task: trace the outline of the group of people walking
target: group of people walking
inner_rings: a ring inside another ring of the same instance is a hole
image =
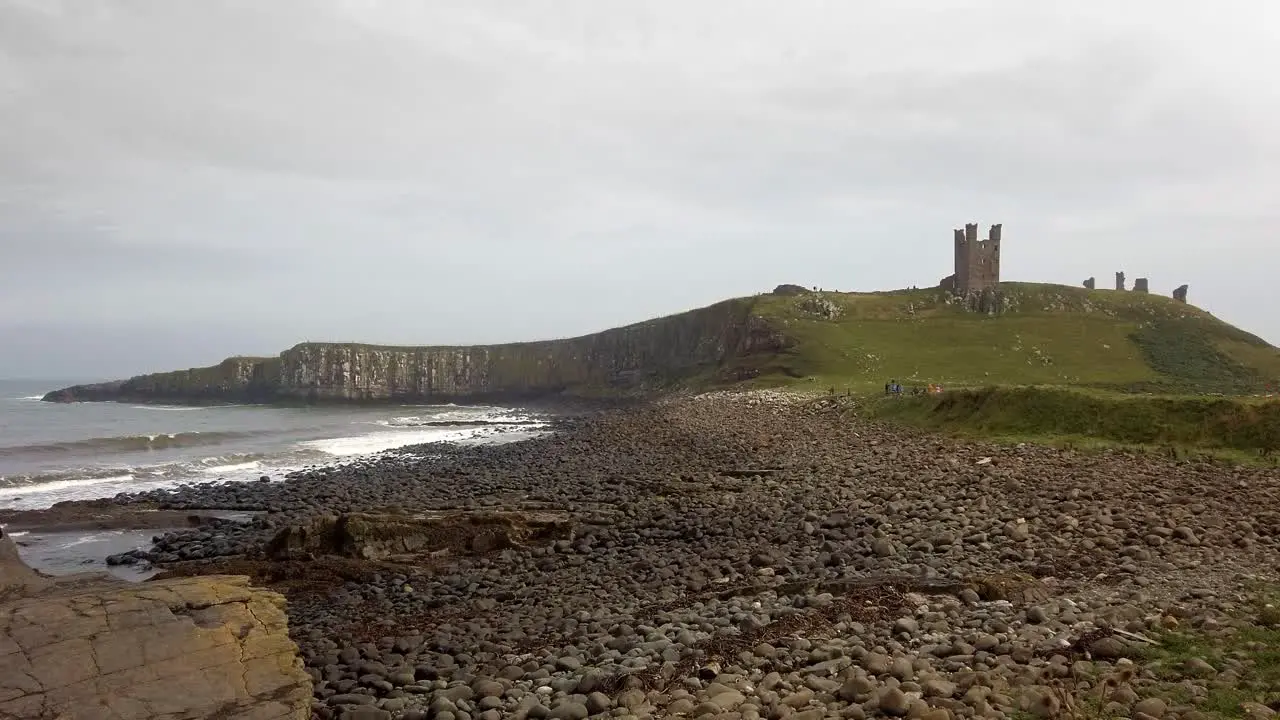
[[[925,387],[915,386],[911,388],[910,394],[914,396],[925,394],[935,394],[943,392],[943,388],[942,384],[930,383]],[[903,386],[896,380],[890,380],[885,386],[885,395],[901,396],[904,391]]]

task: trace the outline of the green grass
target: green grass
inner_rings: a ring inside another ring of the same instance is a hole
[[[793,339],[793,347],[780,355],[751,359],[762,373],[756,384],[782,384],[872,391],[894,378],[907,385],[937,382],[953,387],[976,387],[994,384],[1077,386],[1133,392],[1248,394],[1261,391],[1269,382],[1280,382],[1280,350],[1200,310],[1161,296],[1027,283],[1002,283],[1004,310],[996,316],[967,312],[949,301],[938,288],[880,293],[815,293],[792,297],[767,295],[757,298],[752,311]],[[814,311],[815,297],[837,309],[834,318]]]
[[[1213,634],[1197,631],[1179,631],[1159,633],[1154,637],[1159,644],[1145,649],[1139,659],[1154,672],[1158,684],[1153,690],[1173,701],[1195,705],[1197,709],[1215,718],[1246,718],[1242,704],[1247,702],[1265,705],[1280,699],[1280,627],[1262,613],[1273,613],[1280,601],[1275,591],[1261,594],[1251,616],[1226,632]],[[1207,695],[1198,699],[1191,698],[1178,683],[1191,672],[1189,662],[1204,661],[1218,671],[1233,670],[1239,678],[1229,683],[1206,681]]]
[[[1128,446],[1204,450],[1235,457],[1259,459],[1280,448],[1280,401],[1254,398],[1134,395],[1088,389],[1035,387],[991,387],[982,389],[948,391],[940,395],[894,398],[871,398],[864,411],[874,417],[919,427],[961,434],[1079,446]]]
[[[1162,698],[1171,710],[1170,717],[1193,709],[1204,717],[1219,720],[1254,717],[1249,711],[1251,706],[1273,707],[1280,698],[1280,626],[1258,617],[1264,603],[1271,603],[1271,611],[1276,609],[1275,589],[1270,589],[1268,598],[1260,594],[1254,609],[1227,619],[1225,628],[1211,631],[1193,628],[1146,633],[1157,644],[1135,648],[1131,655],[1139,670],[1135,676],[1125,681],[1141,698]],[[1129,717],[1129,712],[1110,712],[1107,695],[1100,693],[1097,684],[1069,688],[1072,699],[1071,710],[1060,716],[1096,720]],[[1019,710],[1010,713],[1012,718],[1033,718],[1031,713]]]
[[[815,391],[851,392],[869,398],[862,410],[878,418],[925,428],[1015,442],[1037,442],[1083,449],[1124,447],[1177,455],[1208,455],[1237,462],[1276,463],[1280,448],[1280,401],[1261,397],[1268,386],[1280,385],[1280,349],[1197,308],[1156,295],[1039,284],[1005,283],[1000,286],[1002,311],[992,315],[967,311],[938,288],[877,293],[812,293],[796,296],[765,295],[755,298],[751,311],[791,340],[786,351],[742,357],[735,362],[758,373],[752,384]],[[910,387],[939,382],[948,390],[945,394],[884,400],[881,389],[892,378]]]

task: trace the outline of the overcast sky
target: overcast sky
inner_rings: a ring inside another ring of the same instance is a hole
[[[0,377],[114,376],[212,363],[231,354],[272,354],[306,339],[425,344],[498,342],[580,334],[760,291],[785,281],[854,291],[932,285],[950,271],[952,227],[1004,222],[1003,279],[1109,286],[1115,270],[1150,278],[1153,293],[1189,283],[1192,302],[1275,343],[1280,341],[1280,82],[1280,3],[1270,0],[1187,3],[1123,0],[1052,3],[1035,0],[152,0],[0,0]]]

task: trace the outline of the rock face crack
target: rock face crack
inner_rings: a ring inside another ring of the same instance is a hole
[[[296,645],[289,638],[282,598],[275,593],[249,587],[247,577],[213,576],[174,579],[135,585],[108,578],[79,577],[69,581],[41,579],[17,561],[16,553],[0,547],[0,658],[0,720],[43,718],[53,720],[134,720],[217,717],[226,720],[272,718],[304,720],[310,716],[311,678],[303,671]],[[33,576],[43,582],[27,582]]]

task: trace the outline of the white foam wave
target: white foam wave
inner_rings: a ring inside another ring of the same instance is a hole
[[[0,487],[0,498],[30,495],[36,493],[57,492],[77,488],[116,483],[128,483],[134,480],[133,474],[124,474],[104,477],[77,478],[51,481],[36,485],[7,487]]]
[[[15,398],[13,398],[17,400],[28,401],[38,401],[43,399],[43,396],[39,395],[35,395],[31,396],[26,396]]]
[[[19,510],[44,509],[64,500],[87,500],[113,496],[121,492],[139,492],[176,487],[187,483],[209,483],[254,481],[267,472],[280,477],[301,468],[294,464],[273,466],[268,470],[258,467],[255,462],[234,466],[223,466],[214,477],[204,473],[194,474],[195,468],[190,466],[169,476],[165,473],[136,471],[130,474],[107,477],[90,477],[48,481],[33,485],[0,488],[0,508]]]
[[[433,430],[387,432],[377,432],[365,435],[306,441],[299,443],[301,447],[317,450],[331,456],[343,457],[376,453],[410,445],[434,442],[454,442],[475,434],[476,429],[437,429]]]
[[[461,424],[471,422],[490,424],[501,423],[529,423],[536,419],[527,413],[514,412],[505,408],[483,408],[469,408],[452,412],[441,412],[424,415],[406,415],[375,421],[375,424],[390,427],[441,426],[440,423],[454,423]]]
[[[526,423],[535,420],[532,416],[520,414],[500,414],[488,416],[484,419],[491,423]]]
[[[262,465],[257,461],[250,461],[248,462],[211,466],[201,468],[201,471],[207,473],[223,473],[256,469]]]
[[[520,425],[520,432],[502,432],[490,425],[470,428],[447,427],[379,432],[356,436],[306,441],[299,443],[299,447],[315,450],[334,457],[349,457],[384,452],[407,446],[429,443],[448,443],[471,444],[475,442],[503,442],[499,438],[514,440],[528,439],[539,434],[546,423]]]

